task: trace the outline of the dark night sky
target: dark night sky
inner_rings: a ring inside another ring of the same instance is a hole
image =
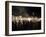
[[[12,15],[19,16],[17,15],[27,16],[25,15],[29,16],[36,16],[41,17],[41,7],[30,7],[18,6],[12,6]],[[34,15],[33,14],[34,12]]]

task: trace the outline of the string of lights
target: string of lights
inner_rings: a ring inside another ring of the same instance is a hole
[[[28,22],[32,21],[33,22],[37,22],[41,21],[41,18],[35,17],[31,16],[33,17],[28,17],[16,16],[12,16],[12,21],[15,22],[15,20],[18,24],[20,20],[21,24],[23,24],[23,21],[28,21]]]

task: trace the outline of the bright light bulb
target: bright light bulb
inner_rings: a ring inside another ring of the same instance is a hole
[[[29,23],[31,20],[29,17],[28,19]]]

